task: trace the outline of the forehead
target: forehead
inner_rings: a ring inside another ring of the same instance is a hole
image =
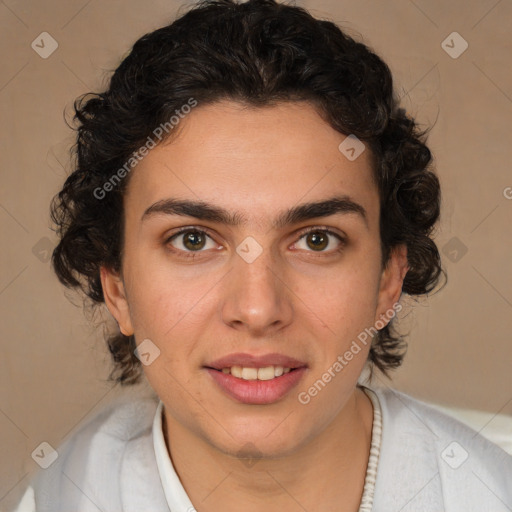
[[[150,151],[132,172],[125,199],[131,205],[126,214],[141,214],[152,204],[167,198],[191,199],[221,206],[229,210],[239,212],[245,221],[260,223],[267,219],[270,223],[274,214],[299,203],[315,201],[336,195],[344,195],[363,204],[370,217],[378,212],[378,193],[373,179],[370,150],[366,148],[355,160],[350,161],[338,147],[347,137],[338,132],[322,119],[311,104],[304,102],[286,102],[275,105],[255,108],[227,101],[196,107],[181,120],[169,140]]]

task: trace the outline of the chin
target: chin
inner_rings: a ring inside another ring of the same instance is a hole
[[[236,430],[226,427],[227,432],[242,432],[244,433],[232,437],[222,431],[222,439],[209,436],[208,442],[216,449],[230,456],[243,459],[253,459],[264,458],[268,459],[284,457],[291,453],[295,452],[301,443],[306,441],[306,436],[304,432],[302,435],[290,433],[290,428],[284,429],[279,433],[279,427],[265,428]]]

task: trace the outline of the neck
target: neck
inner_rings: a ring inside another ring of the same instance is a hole
[[[373,409],[370,399],[357,387],[351,397],[332,422],[316,437],[287,455],[279,458],[240,459],[218,450],[203,438],[197,436],[166,413],[164,417],[164,432],[174,468],[180,479],[197,512],[237,511],[242,509],[247,512],[265,510],[269,512],[286,510],[294,511],[313,510],[317,511],[330,510],[357,511],[362,495],[370,447],[373,418]]]

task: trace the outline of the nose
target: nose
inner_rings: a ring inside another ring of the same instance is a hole
[[[269,249],[264,249],[262,253],[253,261],[249,263],[237,254],[233,256],[234,261],[232,270],[227,274],[224,286],[224,293],[221,311],[222,319],[225,324],[240,331],[255,337],[270,336],[290,324],[293,316],[293,307],[291,287],[283,270],[283,266],[272,257]]]

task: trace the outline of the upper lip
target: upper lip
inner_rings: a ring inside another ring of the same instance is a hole
[[[232,353],[207,364],[204,366],[219,370],[235,366],[240,366],[256,368],[261,368],[271,366],[281,366],[287,368],[294,368],[307,367],[307,364],[294,358],[278,353],[271,353],[257,356],[247,353]]]

